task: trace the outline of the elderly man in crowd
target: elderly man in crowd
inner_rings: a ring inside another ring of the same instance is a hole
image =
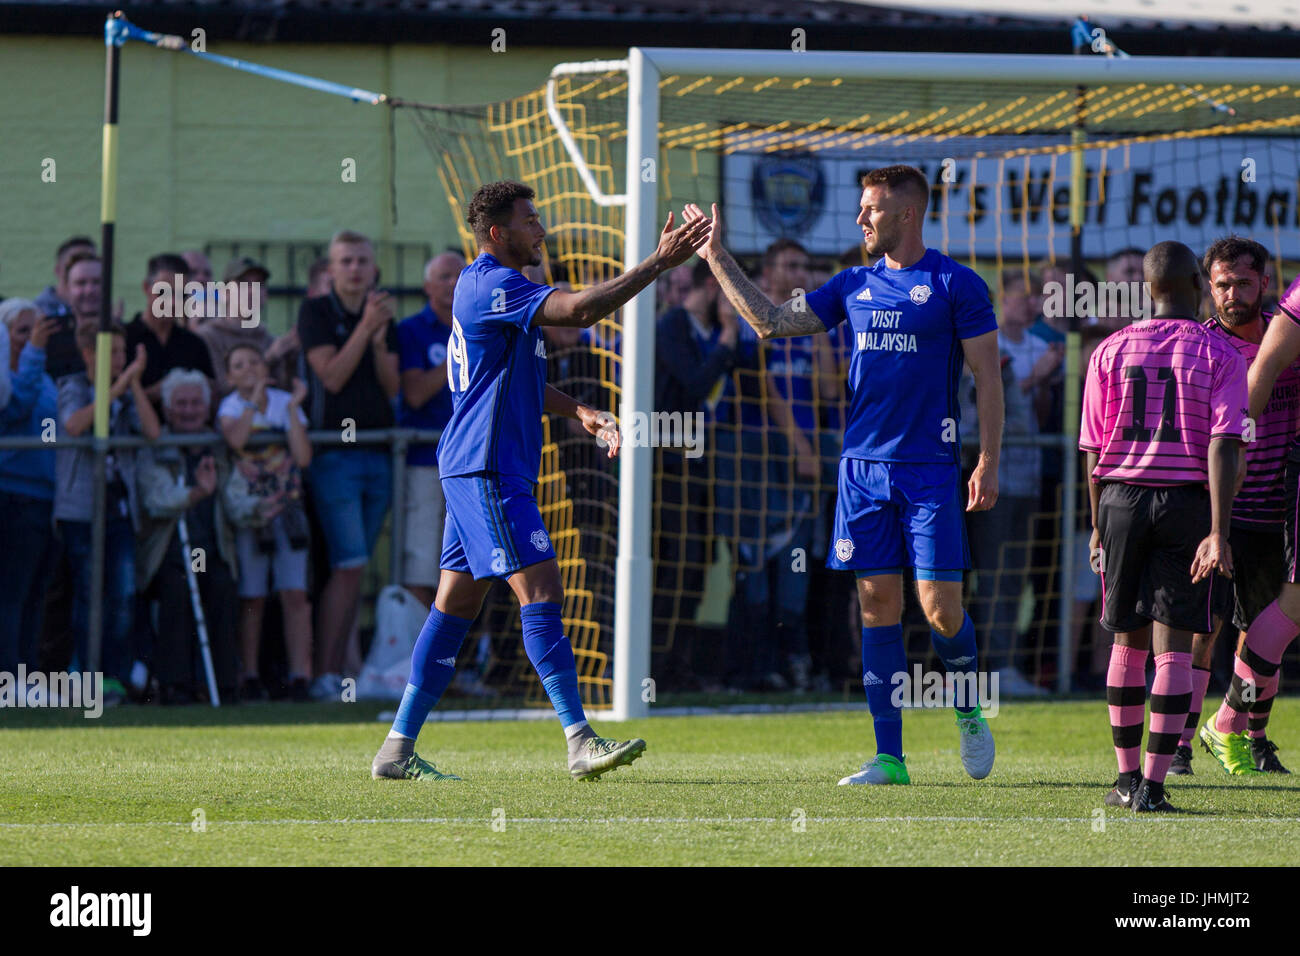
[[[140,452],[137,473],[140,502],[144,515],[141,528],[137,579],[141,588],[149,587],[158,604],[158,638],[154,653],[154,668],[164,704],[191,703],[195,697],[192,679],[197,658],[196,628],[187,578],[187,567],[195,571],[218,688],[223,702],[233,702],[237,699],[236,625],[236,548],[232,524],[246,523],[259,503],[236,470],[233,479],[226,447],[197,441],[194,445],[149,447]],[[165,421],[164,434],[197,434],[209,431],[211,391],[206,375],[195,370],[174,368],[160,382]],[[185,518],[188,550],[183,546],[178,523]]]

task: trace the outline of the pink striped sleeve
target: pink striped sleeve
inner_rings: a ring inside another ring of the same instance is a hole
[[[1215,365],[1210,398],[1211,412],[1210,433],[1211,437],[1242,436],[1245,419],[1248,415],[1247,363],[1235,349],[1225,347],[1221,349]]]
[[[1105,391],[1101,381],[1099,357],[1102,350],[1100,346],[1093,352],[1088,365],[1081,414],[1081,426],[1079,442],[1079,449],[1086,451],[1098,451],[1103,447],[1104,425]]]
[[[1300,324],[1300,276],[1298,276],[1285,291],[1279,300],[1279,307],[1284,314],[1293,321]]]

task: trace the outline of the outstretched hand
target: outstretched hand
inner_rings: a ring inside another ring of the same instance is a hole
[[[710,224],[707,236],[696,249],[699,255],[707,261],[711,259],[714,253],[722,249],[721,241],[722,229],[719,210],[716,203],[711,204],[712,217],[706,217],[701,208],[692,202],[684,207],[683,215],[688,225],[702,221]]]
[[[586,406],[578,406],[578,420],[586,431],[597,438],[599,443],[607,449],[607,458],[616,458],[621,446],[621,435],[616,418],[610,412],[598,411]]]
[[[689,221],[677,228],[673,228],[674,216],[670,211],[656,251],[665,268],[673,268],[686,262],[695,252],[698,247],[707,240],[710,228],[709,220],[699,221]]]

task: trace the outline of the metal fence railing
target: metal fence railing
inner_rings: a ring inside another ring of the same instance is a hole
[[[1040,633],[1056,630],[1056,686],[1061,693],[1069,690],[1075,649],[1069,605],[1076,573],[1079,503],[1079,486],[1074,465],[1077,456],[1076,439],[1063,433],[1033,436],[1004,435],[1003,448],[1032,447],[1061,449],[1063,456],[1059,510],[1051,509],[1042,516],[1057,523],[1052,567],[1029,569],[1052,575],[1060,584],[1053,590],[1059,609],[1057,620],[1040,620]],[[314,449],[345,447],[387,446],[392,460],[392,515],[389,540],[389,582],[402,584],[405,547],[406,454],[412,445],[436,443],[439,433],[406,428],[359,430],[345,439],[339,431],[313,430],[308,433]],[[72,448],[88,448],[104,454],[111,450],[163,446],[225,446],[224,438],[214,431],[180,435],[165,433],[153,442],[139,436],[112,437],[101,441],[89,436],[62,437],[46,442],[39,436],[0,436],[0,450],[54,450]],[[92,573],[88,651],[92,669],[98,666],[101,634],[98,622],[102,609],[103,574]],[[285,443],[284,434],[263,432],[252,435],[247,444],[252,447]],[[103,527],[105,506],[103,494],[96,494],[93,520]],[[101,536],[97,556],[92,558],[101,571],[103,548]],[[96,480],[103,483],[103,469],[97,469]]]

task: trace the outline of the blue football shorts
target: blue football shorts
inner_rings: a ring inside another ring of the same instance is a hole
[[[506,578],[525,567],[555,558],[555,553],[540,513],[531,482],[519,477],[480,474],[441,478],[446,505],[446,511],[440,569],[470,573],[477,579],[492,577]]]
[[[961,474],[958,464],[901,463],[842,458],[839,465],[837,505],[827,568],[854,571],[858,577],[901,573],[903,566],[914,567],[917,579],[960,581],[970,564],[961,492]]]

